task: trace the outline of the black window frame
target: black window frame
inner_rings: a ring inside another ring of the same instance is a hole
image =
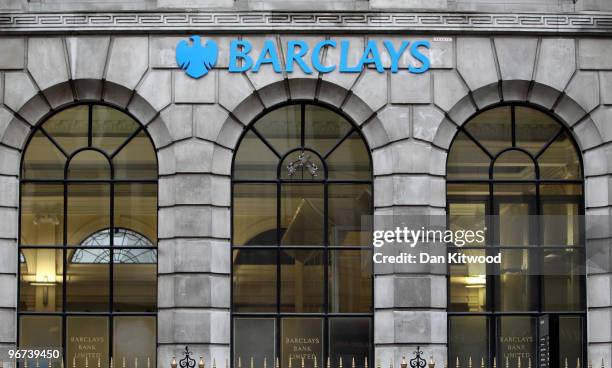
[[[282,318],[287,317],[316,317],[322,319],[323,327],[323,356],[325,360],[317,363],[322,367],[329,356],[329,332],[330,318],[337,317],[365,317],[370,319],[370,342],[368,364],[372,367],[374,354],[374,265],[371,261],[371,311],[367,313],[329,313],[329,262],[331,250],[356,250],[373,252],[372,246],[361,246],[329,245],[328,232],[328,193],[329,183],[336,184],[369,184],[372,190],[371,215],[374,216],[374,177],[372,152],[362,131],[363,125],[358,125],[347,115],[335,106],[319,101],[297,99],[281,103],[267,108],[254,117],[241,134],[233,154],[231,168],[231,204],[230,237],[231,254],[237,250],[265,249],[276,251],[276,312],[235,312],[234,307],[234,263],[231,264],[230,282],[231,286],[230,297],[230,367],[237,364],[234,358],[235,349],[234,318],[275,318],[275,349],[276,357],[268,357],[268,365],[274,364],[276,359],[282,359],[281,338]],[[324,292],[324,311],[320,313],[295,313],[281,312],[281,254],[282,250],[321,250],[324,254],[324,278],[323,282]],[[325,244],[320,246],[309,246],[280,245],[281,230],[280,215],[282,184],[288,183],[296,185],[307,184],[320,184],[324,186],[324,232]],[[323,179],[281,179],[281,167],[286,158],[292,153],[300,150],[300,147],[291,148],[284,154],[279,153],[254,127],[259,120],[269,113],[281,108],[293,105],[300,105],[300,125],[301,129],[300,144],[304,151],[314,153],[323,165],[325,174]],[[249,245],[234,245],[234,192],[235,184],[276,184],[276,245],[261,246]],[[306,146],[304,133],[305,121],[305,105],[311,105],[329,110],[346,120],[352,126],[343,137],[325,154],[320,154],[315,148]],[[262,180],[256,180],[234,179],[234,173],[237,154],[243,139],[248,132],[253,132],[270,150],[278,159],[277,173],[276,179]],[[325,160],[344,142],[354,133],[358,133],[365,146],[368,156],[369,162],[370,180],[329,179],[327,167]],[[248,363],[247,357],[241,357],[243,365]],[[345,366],[351,362],[344,362]]]
[[[499,200],[494,191],[495,184],[534,184],[536,192],[530,204],[530,215],[541,215],[544,196],[540,194],[540,185],[551,184],[579,184],[581,191],[579,196],[562,196],[562,198],[576,198],[580,217],[584,215],[586,207],[585,201],[584,168],[582,153],[570,129],[552,112],[534,104],[522,102],[509,102],[489,106],[472,114],[462,125],[458,126],[452,141],[447,151],[446,166],[448,171],[450,151],[459,133],[463,133],[481,149],[490,158],[489,174],[488,179],[448,179],[448,172],[445,174],[447,194],[445,212],[449,215],[451,203],[474,203],[462,196],[448,196],[449,185],[458,184],[488,185],[488,195],[478,196],[483,199],[485,206],[486,225],[488,229],[494,229],[494,234],[487,233],[486,246],[476,247],[465,246],[458,248],[451,244],[447,246],[447,252],[453,252],[459,250],[484,250],[486,255],[495,255],[499,251],[506,249],[514,250],[529,249],[538,249],[537,262],[542,263],[542,255],[546,250],[577,249],[586,252],[586,238],[584,220],[581,220],[581,244],[572,246],[535,246],[531,244],[540,244],[541,234],[539,225],[536,230],[537,243],[530,242],[529,246],[499,246],[497,227],[489,217],[498,215],[496,204]],[[583,358],[587,356],[587,298],[586,275],[581,275],[581,295],[582,309],[578,311],[547,311],[543,309],[544,300],[544,279],[542,275],[537,274],[537,310],[529,311],[496,311],[495,300],[497,292],[495,285],[499,280],[499,276],[491,274],[491,265],[487,265],[485,311],[475,312],[451,311],[451,268],[447,263],[447,332],[447,361],[454,362],[458,357],[450,351],[451,328],[451,318],[464,316],[485,317],[486,321],[488,341],[487,349],[488,355],[485,359],[485,364],[491,365],[495,356],[498,366],[504,362],[497,356],[500,349],[498,345],[498,324],[503,316],[519,316],[535,318],[535,344],[537,353],[539,341],[537,322],[539,317],[548,315],[557,316],[579,316],[582,321],[582,339],[581,354]],[[492,154],[466,128],[473,119],[482,113],[502,107],[511,107],[511,146]],[[517,146],[516,136],[516,107],[530,108],[545,114],[557,123],[560,129],[541,149],[537,156]],[[551,179],[540,179],[540,173],[537,159],[564,133],[568,135],[578,157],[580,168],[580,179],[575,180]],[[529,156],[533,161],[536,178],[528,180],[494,179],[494,168],[496,160],[505,153],[512,150],[521,152]],[[538,358],[532,360],[534,367],[541,366]],[[472,357],[475,362],[482,357]],[[451,219],[447,216],[447,223]]]
[[[139,119],[128,110],[103,101],[89,101],[65,105],[60,108],[50,111],[40,119],[40,123],[31,129],[27,140],[21,153],[18,181],[20,190],[19,195],[17,247],[17,306],[16,335],[18,345],[21,337],[20,324],[21,316],[48,316],[61,317],[61,327],[62,359],[66,366],[71,358],[67,356],[67,322],[69,317],[106,317],[108,326],[108,360],[113,359],[114,333],[114,317],[155,317],[155,350],[158,346],[158,306],[156,300],[155,311],[127,312],[114,310],[113,296],[114,280],[113,275],[114,263],[113,249],[137,249],[152,250],[158,255],[158,244],[159,238],[149,239],[154,246],[127,247],[114,245],[114,236],[110,236],[110,244],[106,246],[94,246],[68,245],[68,188],[70,184],[105,184],[109,186],[109,226],[103,229],[98,229],[82,239],[84,240],[98,231],[109,229],[112,233],[115,228],[120,229],[125,228],[120,226],[115,227],[114,214],[115,204],[115,193],[114,189],[116,184],[154,184],[158,191],[159,185],[159,162],[154,142],[145,125],[141,123]],[[68,264],[68,251],[86,249],[95,250],[107,249],[110,253],[109,268],[109,290],[108,307],[106,311],[68,311],[66,307],[67,292],[66,283]],[[63,272],[62,279],[62,310],[57,312],[21,311],[21,249],[40,249],[62,251]],[[62,245],[23,245],[21,220],[22,216],[22,186],[28,184],[59,185],[63,186],[63,224]],[[93,146],[92,130],[94,106],[100,106],[116,110],[130,117],[138,126],[111,155]],[[23,179],[23,171],[26,153],[34,136],[39,131],[59,150],[66,159],[63,179]],[[115,179],[115,172],[112,158],[119,154],[135,137],[144,132],[149,141],[154,153],[156,172],[156,179]],[[70,154],[61,149],[61,145],[48,133],[44,129],[44,125],[49,119],[62,112],[81,106],[88,106],[88,138],[86,147],[80,147]],[[106,179],[68,179],[68,170],[71,160],[79,153],[86,150],[94,151],[104,156],[109,162],[110,177]],[[156,227],[159,228],[159,195],[157,191],[155,206],[156,210]],[[157,355],[151,357],[151,365],[157,364]],[[159,275],[159,259],[155,265],[155,273]],[[17,362],[18,366],[23,366],[23,362]],[[90,362],[91,366],[97,362]]]

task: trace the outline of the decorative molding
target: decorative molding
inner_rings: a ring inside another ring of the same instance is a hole
[[[107,32],[196,32],[219,33],[266,32],[274,31],[287,32],[349,32],[377,33],[407,31],[413,32],[464,33],[510,33],[585,34],[604,34],[612,32],[612,13],[580,14],[470,13],[336,12],[226,12],[126,12],[124,13],[8,13],[0,14],[0,34],[15,33],[79,32],[84,33]]]

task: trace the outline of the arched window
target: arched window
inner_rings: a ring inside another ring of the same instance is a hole
[[[530,107],[518,105],[504,105],[481,112],[460,128],[450,148],[447,164],[447,212],[451,228],[487,228],[486,242],[469,244],[459,250],[470,255],[503,255],[499,265],[455,264],[449,266],[449,359],[453,362],[458,358],[464,366],[470,357],[477,362],[482,357],[492,363],[494,356],[500,365],[508,358],[513,366],[520,356],[525,364],[529,358],[535,363],[538,359],[537,348],[542,326],[548,325],[560,339],[560,360],[559,367],[566,356],[569,362],[584,361],[586,308],[584,267],[585,261],[582,217],[584,213],[583,194],[583,177],[580,154],[568,130],[548,114]]]
[[[20,225],[19,246],[22,259],[20,266],[18,339],[20,347],[63,347],[65,361],[82,366],[87,358],[91,366],[108,366],[112,355],[118,363],[124,359],[132,365],[136,357],[144,364],[148,358],[154,366],[156,354],[157,266],[157,161],[152,143],[142,126],[127,114],[108,106],[96,104],[82,104],[65,109],[53,115],[34,129],[23,155],[20,183]],[[49,362],[42,360],[40,365],[45,368]]]
[[[316,358],[320,367],[328,356],[335,361],[341,356],[348,365],[352,356],[361,361],[372,356],[373,288],[371,251],[372,177],[370,154],[358,129],[342,116],[326,108],[309,104],[292,104],[268,112],[247,129],[235,154],[232,175],[232,315],[233,357],[235,364],[240,358],[245,364],[252,358],[261,365],[266,357],[270,365],[278,356],[282,366],[299,365],[303,357],[305,367],[313,367]]]

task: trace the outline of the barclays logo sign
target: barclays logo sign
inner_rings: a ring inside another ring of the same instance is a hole
[[[276,73],[291,73],[298,68],[308,75],[316,71],[320,73],[329,73],[337,70],[341,73],[359,73],[365,68],[372,66],[380,73],[385,73],[381,51],[386,51],[390,63],[389,72],[396,73],[400,71],[399,62],[406,52],[415,60],[414,64],[402,69],[410,73],[420,74],[430,70],[430,59],[423,53],[430,48],[430,42],[425,40],[410,41],[403,41],[398,45],[388,40],[384,40],[381,45],[372,40],[368,41],[358,62],[354,65],[349,65],[350,41],[322,40],[313,46],[310,57],[305,56],[309,53],[309,46],[305,41],[297,40],[291,40],[286,43],[287,56],[282,64],[275,40],[266,40],[257,56],[252,54],[253,48],[251,43],[246,40],[232,40],[229,46],[229,60],[228,71],[232,73],[241,73],[249,70],[256,73],[265,65],[270,65]],[[189,76],[196,79],[205,76],[216,64],[218,58],[219,48],[215,41],[209,40],[203,45],[200,36],[190,36],[189,41],[185,40],[179,42],[176,48],[176,63]],[[340,56],[339,60],[326,64],[322,61],[325,50],[330,48],[335,49],[339,48]]]

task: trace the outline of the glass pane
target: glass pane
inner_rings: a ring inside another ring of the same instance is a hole
[[[581,246],[583,237],[581,212],[582,202],[581,196],[582,192],[582,185],[541,185],[540,189],[541,199],[541,227],[542,245],[559,246]]]
[[[354,132],[332,152],[326,159],[328,170],[328,179],[359,180],[372,180],[370,155],[364,141],[358,132]]]
[[[302,313],[324,312],[324,264],[323,251],[315,250],[287,250],[281,252],[281,312]]]
[[[157,236],[157,184],[143,184],[135,183],[133,184],[115,184],[114,191],[114,228],[127,229],[140,235],[146,237],[148,244],[156,244]],[[127,243],[123,246],[135,245]]]
[[[62,148],[65,152],[69,155],[76,150],[88,146],[88,134],[89,106],[85,105],[80,105],[62,111],[54,115],[45,122],[42,127]]]
[[[328,207],[329,245],[370,246],[372,243],[372,213],[373,209],[372,196],[372,186],[368,184],[361,185],[355,184],[330,184],[328,188]]]
[[[302,359],[304,359],[304,368],[314,368],[315,358],[318,366],[321,367],[323,360],[323,318],[283,318],[281,321],[281,366],[288,367],[291,360],[291,366],[296,367],[301,366]]]
[[[276,312],[277,308],[276,298],[277,286],[276,282],[277,278],[277,250],[253,250],[243,249],[241,250],[234,250],[232,255],[233,269],[233,307],[235,312]]]
[[[58,312],[62,311],[62,292],[63,270],[63,251],[52,249],[40,249],[20,248],[23,259],[20,263],[20,285],[19,289],[20,297],[20,311],[53,312]]]
[[[461,230],[470,230],[474,231],[483,230],[487,227],[487,221],[489,194],[489,186],[480,184],[447,184],[447,191],[448,213],[449,228],[454,231]],[[486,244],[486,238],[483,242],[475,237],[473,242],[465,242],[464,246],[482,246]]]
[[[323,180],[326,176],[325,169],[319,157],[311,151],[294,151],[286,156],[281,165],[280,170],[280,175],[281,179],[290,180]]]
[[[447,177],[449,180],[454,179],[489,179],[490,157],[467,136],[464,132],[460,131],[456,136],[450,148],[447,163]]]
[[[61,349],[62,345],[62,320],[61,316],[19,316],[19,347],[23,349],[26,348],[39,348],[43,347],[50,348],[57,348]],[[28,360],[28,366],[33,367],[37,366],[41,368],[47,368],[50,362],[55,367],[61,366],[61,358],[56,360],[54,359],[48,360],[48,359]]]
[[[63,245],[63,227],[64,217],[63,213],[64,197],[64,190],[63,185],[27,184],[21,184],[21,217],[20,217],[21,229],[20,233],[22,245]]]
[[[277,180],[277,171],[279,158],[270,150],[256,134],[249,130],[242,139],[234,158],[233,177],[236,180]]]
[[[577,366],[576,362],[580,359],[581,365],[585,361],[582,355],[583,341],[583,318],[578,316],[559,316],[559,361],[564,363],[566,358],[570,366]]]
[[[324,186],[320,184],[286,184],[281,187],[281,212],[280,217],[281,229],[283,232],[281,239],[281,245],[324,245],[324,205],[323,194]]]
[[[366,317],[357,317],[353,318],[329,318],[329,355],[332,362],[337,363],[341,358],[348,365],[354,357],[357,367],[364,367],[366,359],[371,357],[370,347],[372,346],[371,325],[371,319]],[[321,362],[317,366],[324,366]],[[367,366],[371,366],[370,361]]]
[[[277,184],[234,184],[233,189],[233,235],[232,239],[234,245],[273,245],[277,244],[277,224],[276,220],[277,204]]]
[[[264,359],[267,359],[267,367],[273,367],[277,356],[276,349],[276,322],[274,318],[234,318],[234,361],[237,367],[239,358],[243,367],[247,367],[252,356],[256,366],[262,366]]]
[[[99,358],[101,367],[108,366],[109,362],[109,325],[108,318],[104,317],[75,317],[67,317],[66,326],[66,359],[71,361],[73,365],[85,367],[86,357],[90,365],[96,366]]]
[[[536,217],[530,215],[535,214],[535,185],[525,184],[516,185],[508,184],[496,184],[494,187],[494,207],[495,213],[499,216],[495,219],[496,225],[496,230],[494,232],[496,244],[507,246],[525,246],[538,243],[535,235]]]
[[[583,252],[578,249],[562,249],[560,250],[545,250],[543,253],[543,304],[544,311],[580,311],[584,310],[583,296],[583,278],[585,274],[585,258]]]
[[[110,155],[129,137],[139,128],[139,124],[126,114],[111,107],[97,105],[93,106],[92,119],[92,145],[103,150]]]
[[[68,186],[68,245],[80,245],[87,237],[101,229],[106,229],[110,227],[110,185],[106,184],[72,184]]]
[[[319,106],[311,105],[305,105],[305,146],[313,149],[323,155],[324,155],[342,138],[352,129],[352,125],[348,121],[338,114],[331,110]]]
[[[531,157],[520,151],[510,150],[512,151],[506,151],[497,158],[494,164],[493,178],[499,180],[531,180],[536,179],[535,166]]]
[[[488,339],[489,333],[487,316],[453,316],[449,318],[450,337],[449,335],[449,354],[451,362],[456,362],[458,358],[461,367],[468,367],[468,362],[471,356],[474,366],[477,366],[483,357],[488,367]]]
[[[139,316],[137,317],[113,317],[113,358],[118,362],[126,361],[128,366],[132,366],[137,357],[140,366],[147,367],[147,360],[152,368],[156,366],[156,347],[157,341],[156,336],[156,317],[145,317]]]
[[[502,256],[499,272],[499,277],[496,278],[496,296],[495,305],[497,311],[536,311],[539,297],[538,292],[539,287],[536,272],[538,266],[537,259],[530,250],[524,249],[511,250],[507,249],[501,250]]]
[[[462,264],[452,264],[449,266],[450,278],[450,304],[449,309],[454,312],[481,312],[487,310],[487,277],[486,264],[478,263],[466,263]],[[485,250],[462,250],[463,253],[469,256],[485,256]]]
[[[88,249],[82,249],[81,257],[75,257],[77,254],[74,249],[69,249],[67,253],[66,302],[66,309],[70,311],[108,311],[110,298],[110,270],[108,256],[104,257],[98,257],[100,249],[91,249],[93,252],[90,257],[86,257],[89,255]]]
[[[122,312],[155,312],[157,304],[157,259],[155,250],[135,249],[126,249],[116,250],[114,254],[113,283],[113,294],[114,310]]]
[[[69,164],[68,171],[68,179],[111,179],[111,173],[110,164],[106,157],[100,153],[92,150],[87,150],[85,151],[81,151],[72,158]]]
[[[255,123],[254,127],[281,156],[289,150],[301,146],[301,105],[297,104],[283,107],[270,112],[261,118]]]
[[[156,154],[152,142],[143,130],[133,138],[114,156],[113,161],[116,179],[157,179],[157,167]]]
[[[498,351],[497,362],[505,362],[507,357],[511,366],[516,366],[520,356],[523,365],[530,357],[532,362],[536,362],[536,345],[537,341],[536,332],[536,319],[532,317],[506,316],[498,318],[498,340],[497,338]]]
[[[540,177],[543,179],[553,179],[578,180],[582,178],[579,154],[574,146],[572,138],[565,131],[546,149],[538,159],[538,163],[540,167]]]
[[[368,250],[351,250],[349,251],[330,251],[329,288],[329,304],[330,312],[341,313],[368,313],[372,312],[372,290],[373,286],[372,282],[372,252]]]
[[[561,125],[548,115],[535,109],[521,106],[515,106],[515,117],[516,129],[515,133],[517,146],[526,150],[535,156],[561,129]]]
[[[506,148],[512,147],[511,106],[504,106],[488,110],[479,114],[469,121],[465,126],[466,130],[483,146],[486,148],[491,155],[495,155],[502,150]]]
[[[32,137],[28,145],[24,154],[22,169],[22,175],[24,179],[64,179],[64,169],[66,158],[62,153],[41,131],[37,131]]]

